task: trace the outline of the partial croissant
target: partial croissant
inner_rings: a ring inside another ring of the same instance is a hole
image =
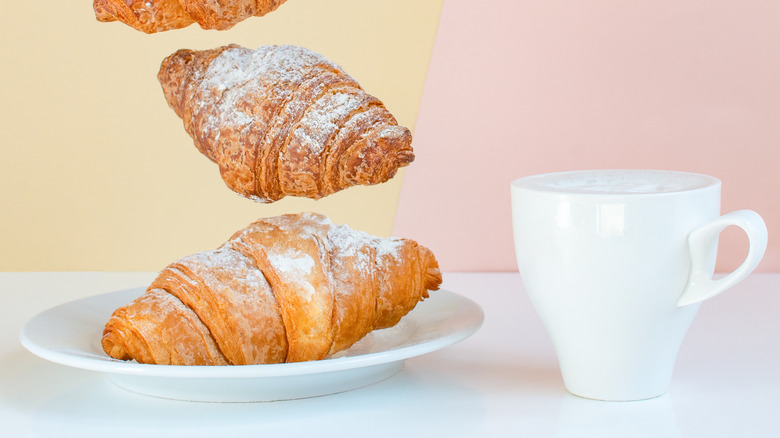
[[[312,212],[258,220],[235,234],[218,249],[199,253],[177,260],[162,271],[143,295],[114,312],[103,330],[102,347],[109,356],[122,360],[134,359],[141,363],[181,365],[232,365],[296,362],[322,359],[348,348],[373,330],[393,326],[442,282],[437,262],[431,251],[411,240],[394,238],[379,238],[343,225],[335,225],[326,217]]]
[[[97,20],[101,22],[108,22],[119,21],[135,29],[149,34],[186,27],[196,22],[204,29],[225,30],[250,17],[264,15],[277,9],[285,0],[93,0],[93,7]]]
[[[180,50],[163,60],[158,77],[169,105],[184,122],[184,127],[201,153],[218,164],[223,180],[230,189],[245,197],[261,202],[272,202],[288,195],[318,199],[354,185],[371,185],[385,182],[394,176],[399,168],[414,161],[409,128],[401,127],[380,100],[366,93],[357,82],[339,67],[315,52],[296,46],[263,46],[254,51],[235,45],[204,51]]]

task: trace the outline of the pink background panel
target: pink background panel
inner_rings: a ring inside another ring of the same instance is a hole
[[[415,132],[416,161],[406,169],[393,234],[416,239],[433,250],[445,271],[516,271],[511,232],[509,185],[514,178],[536,173],[589,168],[652,168],[690,171],[715,175],[723,181],[723,212],[749,207],[763,215],[770,233],[769,247],[758,271],[780,272],[780,243],[772,237],[780,225],[780,2],[760,1],[544,1],[486,0],[478,3],[464,0],[445,0]],[[731,227],[722,233],[717,270],[728,271],[740,264],[746,252],[746,237]]]

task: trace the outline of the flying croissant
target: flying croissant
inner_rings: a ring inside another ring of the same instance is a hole
[[[204,29],[225,30],[246,19],[253,16],[262,16],[277,9],[285,0],[123,0],[93,0],[93,7],[97,20],[101,22],[108,22],[119,21],[130,26],[135,29],[149,34],[186,27],[197,22]]]
[[[327,217],[312,213],[262,219],[237,232],[221,247],[179,259],[161,272],[143,295],[115,311],[105,326],[102,345],[106,353],[117,359],[168,365],[236,365],[293,362],[323,359],[328,355],[348,348],[372,330],[393,326],[433,290],[438,289],[442,279],[437,262],[431,251],[411,240],[375,237],[342,225],[335,225]]]
[[[414,161],[411,132],[397,122],[379,99],[366,93],[357,82],[341,68],[317,53],[299,46],[261,46],[256,50],[230,45],[205,51],[179,50],[162,61],[158,77],[168,104],[181,119],[199,151],[218,165],[223,180],[230,189],[248,198],[261,202],[272,202],[288,195],[318,199],[354,185],[371,185],[385,182],[394,176],[399,168]]]

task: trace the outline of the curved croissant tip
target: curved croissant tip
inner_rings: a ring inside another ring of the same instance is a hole
[[[123,346],[121,335],[114,330],[105,329],[101,342],[101,346],[106,354],[113,358],[121,360],[128,360],[131,358],[128,352]]]
[[[408,165],[414,161],[415,157],[413,150],[411,148],[405,149],[398,150],[396,155],[399,167],[404,167]]]
[[[415,160],[415,156],[411,145],[412,141],[412,135],[410,130],[405,127],[396,125],[381,133],[380,135],[385,136],[390,140],[390,143],[396,145],[395,153],[398,167],[403,167],[408,165]]]
[[[389,164],[396,168],[405,167],[414,161],[415,157],[411,144],[412,140],[411,132],[408,128],[398,125],[392,125],[380,132],[377,141],[381,145],[380,150],[387,154]]]
[[[105,0],[94,0],[93,4],[93,8],[97,21],[102,22],[112,22],[118,20],[117,16],[117,12],[114,10],[114,6],[109,2]]]
[[[184,82],[182,78],[185,74],[185,70],[188,64],[195,59],[195,51],[188,49],[181,49],[167,57],[162,61],[158,75],[158,80],[162,86],[165,97],[168,103],[181,118],[182,116],[181,105],[184,90],[182,86]]]
[[[430,267],[426,273],[426,289],[429,290],[434,291],[439,289],[441,285],[443,280],[442,275],[438,267]]]
[[[426,267],[427,267],[425,275],[425,288],[428,290],[434,291],[439,289],[442,283],[443,279],[441,271],[437,260],[431,251],[427,248],[421,246],[424,250]]]

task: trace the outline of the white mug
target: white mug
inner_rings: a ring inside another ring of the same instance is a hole
[[[714,177],[684,172],[641,170],[588,170],[537,175],[515,180],[511,184],[513,231],[517,263],[525,290],[545,326],[556,351],[565,387],[573,394],[592,399],[617,401],[639,400],[657,397],[668,390],[676,357],[684,336],[702,301],[724,291],[749,275],[762,259],[767,243],[766,225],[758,214],[749,210],[740,210],[720,216],[720,181]],[[735,271],[716,280],[712,278],[720,232],[730,224],[744,229],[749,239],[749,249],[745,261]]]

